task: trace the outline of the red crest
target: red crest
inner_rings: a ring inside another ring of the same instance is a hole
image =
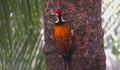
[[[56,9],[56,14],[60,15],[62,13],[60,9],[58,9],[57,11]]]

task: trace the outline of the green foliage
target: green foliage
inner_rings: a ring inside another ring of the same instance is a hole
[[[104,38],[105,48],[107,49],[111,49],[113,54],[115,55],[116,59],[116,61],[120,67],[120,1],[118,0],[103,0],[102,11],[103,25],[104,26],[102,26],[105,33],[104,34]]]
[[[43,15],[43,0],[0,0],[0,69],[5,70],[45,70],[45,61],[43,51],[43,41],[41,39],[43,35],[42,33],[41,35],[41,31],[43,28],[43,26],[40,20]]]
[[[118,39],[116,40],[117,41],[113,40],[112,45],[112,53],[116,56],[116,60],[118,64],[120,64],[120,60],[119,55],[120,57],[120,35],[117,36]]]

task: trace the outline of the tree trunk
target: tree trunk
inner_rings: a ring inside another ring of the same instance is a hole
[[[101,0],[45,0],[45,8],[44,12],[45,24],[45,54],[47,65],[47,70],[105,70],[106,65],[105,62],[106,57],[105,57],[103,41],[103,34],[101,20]],[[71,65],[69,69],[65,67],[63,63],[64,61],[62,57],[58,47],[57,46],[53,33],[53,26],[56,20],[55,18],[55,14],[54,13],[56,9],[61,8],[63,12],[65,20],[67,20],[68,21],[70,25],[72,30],[74,30],[73,34],[72,47],[73,48],[71,57],[72,57]]]

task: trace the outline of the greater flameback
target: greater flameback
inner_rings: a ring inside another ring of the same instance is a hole
[[[71,30],[69,24],[70,23],[65,22],[63,19],[61,10],[60,9],[56,11],[56,14],[57,20],[54,25],[54,33],[56,40],[56,42],[60,50],[60,51],[62,54],[64,61],[65,65],[69,63],[70,63],[71,57],[71,52],[70,54],[71,50]]]

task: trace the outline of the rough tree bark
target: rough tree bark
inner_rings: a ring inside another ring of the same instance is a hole
[[[105,57],[103,41],[103,33],[101,25],[101,0],[45,0],[45,8],[44,12],[45,24],[45,54],[47,65],[47,70],[105,70],[106,65],[105,62],[106,57]],[[74,30],[72,47],[73,47],[72,60],[71,64],[70,69],[66,69],[63,63],[64,62],[60,54],[59,48],[57,47],[53,33],[53,26],[56,20],[55,18],[55,14],[54,13],[57,8],[61,8],[63,12],[64,15],[65,13],[64,18],[70,23],[71,29],[73,29]]]

